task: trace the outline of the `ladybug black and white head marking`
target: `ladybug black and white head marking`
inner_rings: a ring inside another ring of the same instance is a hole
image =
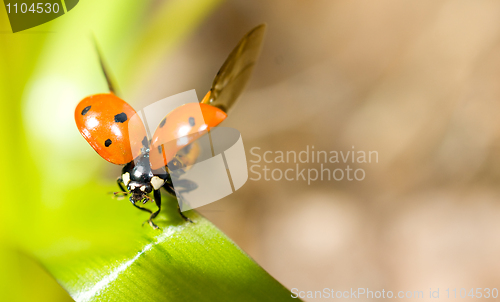
[[[146,152],[133,161],[124,166],[122,170],[121,180],[130,194],[130,201],[134,203],[142,201],[145,202],[150,199],[146,196],[154,190],[158,190],[165,184],[165,180],[158,176],[153,174],[153,172],[150,167],[149,158],[149,154]]]

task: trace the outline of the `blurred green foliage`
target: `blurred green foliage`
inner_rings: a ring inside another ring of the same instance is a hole
[[[209,222],[193,212],[189,213],[196,223],[187,225],[177,216],[175,200],[167,199],[164,212],[157,220],[162,232],[140,226],[147,217],[124,200],[115,200],[105,193],[117,190],[114,181],[104,173],[109,167],[85,142],[74,125],[73,111],[78,101],[88,95],[106,91],[106,85],[100,71],[90,35],[95,35],[105,53],[111,53],[109,64],[124,88],[125,96],[152,72],[156,61],[176,47],[222,0],[177,0],[162,2],[147,0],[107,1],[83,0],[69,13],[53,21],[23,32],[11,34],[5,10],[0,10],[0,141],[2,198],[0,216],[0,301],[70,301],[68,294],[44,271],[43,267],[75,297],[82,301],[99,300],[140,301],[157,300],[245,300],[282,300],[291,298],[289,292],[263,270]],[[112,171],[118,176],[119,166]]]

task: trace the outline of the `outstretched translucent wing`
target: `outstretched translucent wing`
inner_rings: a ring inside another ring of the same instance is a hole
[[[261,47],[266,28],[266,24],[261,24],[253,29],[244,36],[228,57],[217,74],[214,80],[211,88],[209,92],[202,102],[219,108],[225,112],[229,110],[244,89],[251,75],[254,66],[260,54]]]
[[[100,66],[107,83],[108,88],[110,92],[116,95],[118,95],[117,90],[117,86],[115,82],[114,82],[110,73],[103,58],[102,53],[94,35],[93,37],[93,43],[97,53],[99,60]]]

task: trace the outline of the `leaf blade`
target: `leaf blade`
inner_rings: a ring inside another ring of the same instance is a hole
[[[266,272],[210,222],[197,214],[191,216],[195,222],[167,226],[157,236],[148,236],[137,253],[135,245],[131,244],[131,248],[126,254],[130,256],[123,258],[119,255],[92,255],[83,251],[72,256],[75,258],[88,259],[76,267],[74,261],[69,261],[65,264],[61,257],[43,259],[44,255],[39,257],[51,273],[76,301],[248,301],[283,301],[291,299],[290,292]],[[95,260],[87,261],[96,256]],[[145,238],[135,238],[140,240]]]

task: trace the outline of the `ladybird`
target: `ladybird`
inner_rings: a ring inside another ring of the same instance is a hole
[[[191,103],[180,106],[168,113],[158,126],[151,140],[148,140],[144,126],[133,108],[118,96],[98,48],[96,47],[102,71],[107,82],[110,92],[89,96],[80,101],[75,110],[75,119],[78,130],[96,152],[104,159],[114,164],[123,165],[121,176],[116,180],[121,192],[114,192],[118,196],[128,196],[131,203],[137,208],[150,214],[147,222],[155,229],[159,229],[153,220],[161,212],[161,187],[172,196],[176,196],[170,173],[179,171],[193,163],[197,158],[199,151],[195,141],[227,118],[227,111],[232,107],[248,82],[261,48],[266,26],[262,24],[253,29],[244,36],[230,54],[218,72],[209,91],[200,103]],[[153,200],[158,208],[155,212],[140,205]],[[178,212],[185,221],[193,222],[180,211],[179,205]],[[186,184],[187,189],[197,184]],[[175,171],[169,170],[168,167],[174,167]]]

